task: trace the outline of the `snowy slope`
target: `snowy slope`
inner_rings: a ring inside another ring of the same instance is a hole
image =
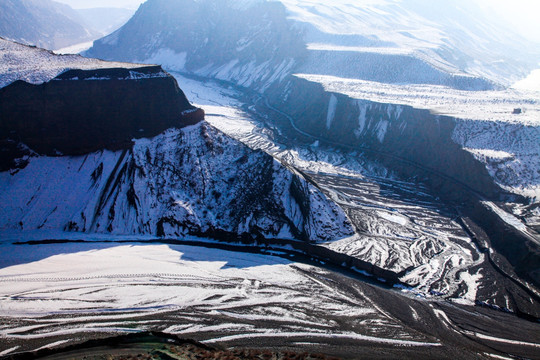
[[[3,0],[0,4],[0,36],[16,41],[49,49],[56,49],[96,39],[100,33],[92,29],[76,11],[64,4],[49,0]]]
[[[170,69],[187,71],[264,90],[271,83],[294,71],[378,81],[386,83],[422,83],[445,85],[460,89],[485,90],[502,85],[509,85],[526,76],[536,68],[540,51],[509,29],[502,26],[499,19],[488,16],[473,2],[461,1],[434,5],[428,0],[403,1],[389,0],[338,1],[329,3],[319,0],[284,0],[277,2],[247,1],[237,6],[230,2],[151,0],[144,4],[130,21],[116,32],[96,42],[87,55],[114,60],[156,62]]]
[[[171,129],[152,139],[137,139],[132,150],[121,152],[100,152],[81,157],[32,158],[24,170],[0,173],[0,230],[60,230],[95,233],[155,235],[169,237],[181,237],[186,234],[205,235],[216,238],[227,234],[287,238],[317,241],[338,239],[352,233],[351,225],[342,211],[318,190],[262,152],[255,152],[228,137],[205,123],[182,129]]]
[[[277,2],[258,1],[232,2],[234,1],[152,0],[143,4],[127,24],[112,34],[95,42],[93,47],[85,55],[106,59],[163,64],[167,69],[189,71],[202,76],[209,76],[224,80],[233,81],[248,87],[266,88],[268,84],[285,77],[304,54],[304,45],[301,37],[286,18],[285,8]]]
[[[34,84],[40,84],[50,80],[69,69],[80,69],[85,70],[105,68],[136,68],[146,66],[128,63],[108,62],[96,59],[85,58],[77,55],[67,55],[59,56],[47,50],[41,49],[20,44],[0,38],[0,88],[18,80],[22,80]]]
[[[332,2],[295,0],[282,0],[294,20],[306,25],[307,33],[307,41],[314,50],[323,48],[334,53],[335,59],[346,55],[350,58],[367,59],[366,66],[375,72],[379,72],[378,76],[391,78],[396,74],[378,67],[373,54],[402,56],[401,64],[396,67],[394,72],[400,73],[407,68],[409,63],[416,61],[419,73],[408,73],[409,83],[421,83],[426,80],[426,75],[440,77],[445,73],[461,76],[467,74],[483,77],[508,85],[525,76],[537,65],[539,52],[511,29],[505,27],[502,20],[486,12],[472,1],[435,2],[426,0],[410,0],[406,1],[386,0],[363,0],[359,1],[341,0]],[[328,73],[327,75],[342,76],[338,73]],[[441,78],[441,85],[448,81]],[[340,68],[334,68],[334,72],[338,72]],[[309,65],[315,67],[316,63]]]
[[[203,83],[189,79],[173,72],[179,83],[196,105],[206,109],[208,122],[254,149],[261,149],[308,175],[334,202],[344,209],[356,228],[353,236],[322,244],[328,248],[402,275],[400,280],[412,287],[413,291],[428,297],[437,294],[471,303],[476,299],[480,288],[488,288],[485,284],[492,280],[487,271],[478,269],[486,258],[477,252],[477,248],[455,219],[439,201],[428,194],[428,190],[417,184],[402,181],[388,169],[353,153],[349,154],[323,147],[318,144],[280,143],[271,133],[249,113],[241,112],[242,103],[236,99],[241,95],[212,81]],[[483,300],[486,292],[482,292],[478,297]]]

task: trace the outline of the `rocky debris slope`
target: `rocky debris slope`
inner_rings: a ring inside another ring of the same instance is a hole
[[[242,237],[246,239],[279,237],[315,241],[333,240],[352,234],[352,226],[340,208],[325,197],[319,190],[263,152],[251,150],[205,123],[180,129],[170,129],[154,138],[136,140],[132,149],[115,152],[101,151],[78,157],[41,157],[31,158],[27,167],[17,172],[0,172],[1,192],[0,230],[57,230],[124,235],[150,235],[174,238],[190,235],[237,239]]]

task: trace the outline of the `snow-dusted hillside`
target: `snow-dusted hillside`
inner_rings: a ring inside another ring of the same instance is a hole
[[[129,61],[163,64],[169,70],[189,71],[202,76],[208,76],[223,80],[233,81],[247,87],[266,88],[268,84],[287,76],[303,56],[305,48],[301,35],[286,18],[287,14],[284,7],[278,2],[256,1],[239,2],[234,1],[152,0],[143,4],[131,20],[120,29],[108,36],[95,42],[93,47],[85,55],[111,60],[118,59]]]
[[[3,0],[0,4],[0,36],[16,41],[49,49],[57,49],[84,42],[90,41],[97,38],[100,34],[85,23],[81,15],[67,5],[49,0]]]
[[[327,199],[322,193],[299,176],[292,173],[265,153],[253,151],[205,123],[182,129],[171,129],[152,139],[138,139],[132,149],[121,152],[104,151],[78,157],[43,157],[31,158],[27,167],[19,171],[0,173],[0,230],[61,230],[79,232],[142,235],[155,235],[176,238],[187,234],[219,237],[224,235],[256,237],[278,237],[317,241],[339,239],[352,233],[351,225],[340,208]]]
[[[241,110],[247,108],[239,98],[241,93],[212,81],[201,82],[173,73],[194,104],[206,109],[208,122],[254,149],[261,149],[299,170],[313,181],[337,204],[343,208],[356,229],[355,235],[320,245],[336,252],[391,271],[398,275],[401,282],[411,287],[407,290],[428,297],[445,297],[460,303],[486,302],[511,309],[527,309],[530,303],[528,299],[524,303],[507,300],[527,296],[511,285],[504,287],[495,284],[507,282],[493,266],[488,256],[475,243],[476,239],[464,229],[459,213],[453,207],[448,207],[437,197],[429,194],[430,190],[414,181],[406,181],[392,170],[355,152],[347,152],[323,145],[324,141],[305,139],[291,141],[280,128],[268,128],[260,119],[280,117],[277,112],[266,113],[265,105],[250,106],[248,113]],[[395,108],[390,114],[399,113]],[[372,127],[366,122],[366,128]]]
[[[194,1],[148,0],[123,28],[96,42],[87,55],[114,60],[156,62],[172,70],[187,71],[264,90],[271,83],[292,72],[329,75],[392,83],[423,83],[445,85],[461,89],[483,90],[495,87],[499,84],[509,85],[526,76],[536,68],[540,51],[509,29],[502,26],[499,19],[486,15],[474,2],[462,1],[434,5],[429,1],[364,0],[360,1],[342,0],[335,2],[296,0],[284,0],[276,2],[246,1],[241,6],[229,1]]]
[[[306,99],[288,99],[289,95],[299,83],[289,82],[288,74],[298,74],[301,78],[323,85],[326,91],[345,94],[359,100],[388,104],[388,111],[407,105],[454,117],[458,125],[451,138],[484,165],[496,183],[508,190],[531,198],[538,197],[538,121],[540,110],[538,94],[502,89],[529,74],[537,65],[540,53],[535,46],[502,25],[499,19],[489,16],[473,2],[461,1],[435,5],[427,0],[402,1],[386,0],[339,1],[330,3],[322,1],[288,0],[273,2],[274,16],[268,16],[270,5],[263,1],[247,1],[237,10],[230,1],[217,4],[209,0],[182,3],[182,11],[167,0],[150,0],[141,7],[134,18],[120,30],[96,43],[88,53],[110,59],[133,60],[162,64],[167,68],[231,82],[271,94],[267,95],[277,105],[285,97],[292,108],[303,109],[289,115],[309,117],[309,124],[326,122],[329,137],[341,140],[340,134],[332,134],[329,125],[339,126],[346,114],[337,102],[328,102],[328,112],[314,113],[313,109],[305,108]],[[381,143],[391,125],[387,120],[376,122],[385,115],[372,113],[371,127],[379,129],[368,134]],[[236,27],[237,22],[249,12],[248,35]],[[347,133],[363,132],[364,115]],[[214,13],[218,9],[228,15],[226,20]],[[312,134],[312,128],[300,126],[302,131]],[[311,98],[319,96],[326,102],[327,95],[311,94]],[[512,144],[498,139],[514,137]],[[292,34],[296,41],[283,41]],[[514,109],[521,109],[521,115],[512,114]],[[210,36],[209,28],[220,36]],[[195,34],[186,40],[186,33]],[[190,9],[186,16],[184,8]]]
[[[536,68],[540,52],[509,28],[505,27],[502,20],[480,8],[474,1],[435,2],[427,0],[398,1],[394,0],[340,0],[331,2],[296,0],[281,0],[289,12],[291,18],[305,25],[307,32],[306,39],[312,49],[323,48],[335,54],[334,60],[346,55],[349,59],[368,60],[367,66],[381,78],[386,76],[390,82],[395,74],[407,70],[410,63],[416,61],[419,67],[417,73],[399,74],[408,76],[408,83],[423,83],[427,73],[445,72],[449,75],[462,76],[466,74],[487,78],[506,85],[526,76],[532,69]],[[397,55],[403,58],[393,71],[378,68],[373,53],[381,55]],[[340,76],[338,67],[331,75]]]
[[[40,84],[50,80],[69,69],[82,69],[84,70],[108,68],[138,68],[146,66],[130,63],[108,62],[96,59],[87,58],[77,55],[65,55],[59,56],[47,50],[27,46],[0,38],[0,87],[4,87],[18,80],[22,80],[34,84]]]

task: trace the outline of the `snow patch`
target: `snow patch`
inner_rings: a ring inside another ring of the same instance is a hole
[[[167,69],[174,71],[184,71],[187,58],[187,52],[178,53],[168,48],[160,48],[150,57],[142,62],[150,64],[158,64]]]
[[[526,90],[540,92],[540,69],[536,69],[538,70],[533,70],[527,77],[515,83],[512,87],[519,90]]]
[[[50,51],[20,44],[8,41],[0,38],[0,73],[0,88],[8,85],[18,80],[22,80],[34,84],[40,84],[51,80],[60,74],[71,69],[91,70],[109,68],[121,68],[134,69],[146,66],[138,64],[115,62],[109,62],[96,59],[85,58],[78,55],[57,55]]]
[[[327,129],[331,129],[330,128],[335,117],[337,105],[338,101],[336,95],[332,94],[329,101],[327,116],[326,125]]]

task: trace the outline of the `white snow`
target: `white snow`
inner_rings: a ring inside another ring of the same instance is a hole
[[[95,59],[85,58],[78,55],[57,55],[50,51],[42,49],[27,46],[5,40],[0,38],[0,88],[8,85],[18,80],[22,80],[34,84],[39,84],[49,81],[60,74],[70,69],[78,69],[87,70],[107,68],[124,68],[135,69],[148,65],[143,65],[130,63],[110,62]]]
[[[325,270],[271,256],[227,251],[193,246],[96,243],[53,244],[36,246],[18,245],[2,242],[0,246],[0,263],[5,264],[13,252],[25,251],[28,257],[16,257],[12,266],[0,265],[0,317],[6,321],[0,330],[0,337],[7,339],[36,340],[62,336],[67,340],[89,332],[115,332],[138,331],[155,327],[152,317],[159,317],[159,325],[170,332],[180,334],[195,334],[201,339],[211,342],[232,340],[227,338],[215,339],[216,333],[225,331],[231,336],[276,334],[276,320],[283,326],[277,332],[284,337],[302,337],[337,338],[405,346],[439,346],[420,335],[411,333],[397,320],[393,320],[372,305],[372,300],[363,295],[344,294],[333,281],[326,281]],[[362,321],[371,321],[369,331],[331,332],[337,321],[355,324]],[[388,326],[392,327],[393,338],[378,335],[386,333]],[[0,349],[5,354],[17,349],[4,349]]]
[[[4,356],[9,354],[15,351],[21,347],[19,346],[14,346],[16,347],[9,348],[2,351],[0,351],[0,356]]]
[[[389,122],[385,120],[381,121],[377,124],[377,138],[381,144],[382,143],[383,143],[389,124]]]
[[[478,288],[480,284],[480,281],[483,277],[479,271],[475,274],[471,274],[465,271],[459,274],[460,279],[464,282],[467,287],[467,293],[461,297],[469,303],[469,304],[473,305],[477,298],[477,294]]]
[[[348,52],[371,53],[379,54],[396,55],[412,55],[415,53],[410,49],[401,48],[393,47],[372,47],[352,46],[348,46],[338,45],[326,43],[307,43],[307,50],[324,51],[333,51]]]
[[[407,217],[402,216],[397,213],[392,213],[384,211],[381,211],[377,210],[377,212],[378,216],[382,218],[401,225],[406,225],[408,221]]]
[[[55,342],[54,342],[41,347],[36,349],[36,351],[38,351],[44,349],[51,349],[55,347],[57,347],[66,343],[70,341],[68,340],[60,340]]]
[[[430,110],[435,113],[469,120],[496,121],[538,126],[540,122],[540,94],[515,90],[471,91],[458,90],[443,86],[437,85],[407,84],[390,84],[363,80],[342,78],[333,76],[308,74],[295,74],[297,77],[322,84],[327,91],[344,94],[355,99],[388,104],[408,105],[416,108]],[[518,116],[511,113],[516,108],[521,108],[525,111]]]
[[[326,125],[326,129],[330,129],[336,113],[337,103],[338,103],[337,98],[334,94],[332,94],[329,101],[327,114]]]
[[[158,64],[167,69],[173,71],[180,71],[184,70],[187,58],[187,52],[177,53],[170,49],[166,48],[159,48],[151,57],[141,62],[152,64]]]
[[[89,49],[93,46],[93,41],[89,41],[91,42],[86,42],[59,49],[52,51],[56,54],[60,55],[75,54],[79,54]]]
[[[492,202],[484,201],[481,203],[488,207],[500,217],[504,221],[509,225],[513,227],[522,232],[527,233],[528,229],[526,225],[516,217],[509,213],[505,211]]]
[[[316,338],[347,339],[374,342],[372,343],[378,343],[402,346],[441,346],[441,343],[432,343],[411,341],[391,339],[368,336],[351,333],[330,333],[308,332],[268,332],[266,333],[252,333],[235,335],[225,336],[204,341],[204,343],[216,343],[232,341],[247,338],[261,338],[284,337],[292,339],[297,338],[311,337]]]
[[[527,77],[515,83],[512,87],[516,89],[523,90],[527,90],[540,92],[540,69],[536,69],[538,70],[533,70]]]
[[[508,339],[499,338],[492,336],[486,335],[478,332],[464,331],[463,332],[468,334],[469,335],[482,339],[491,341],[504,343],[516,345],[528,346],[538,348],[540,348],[540,344],[527,342]]]

